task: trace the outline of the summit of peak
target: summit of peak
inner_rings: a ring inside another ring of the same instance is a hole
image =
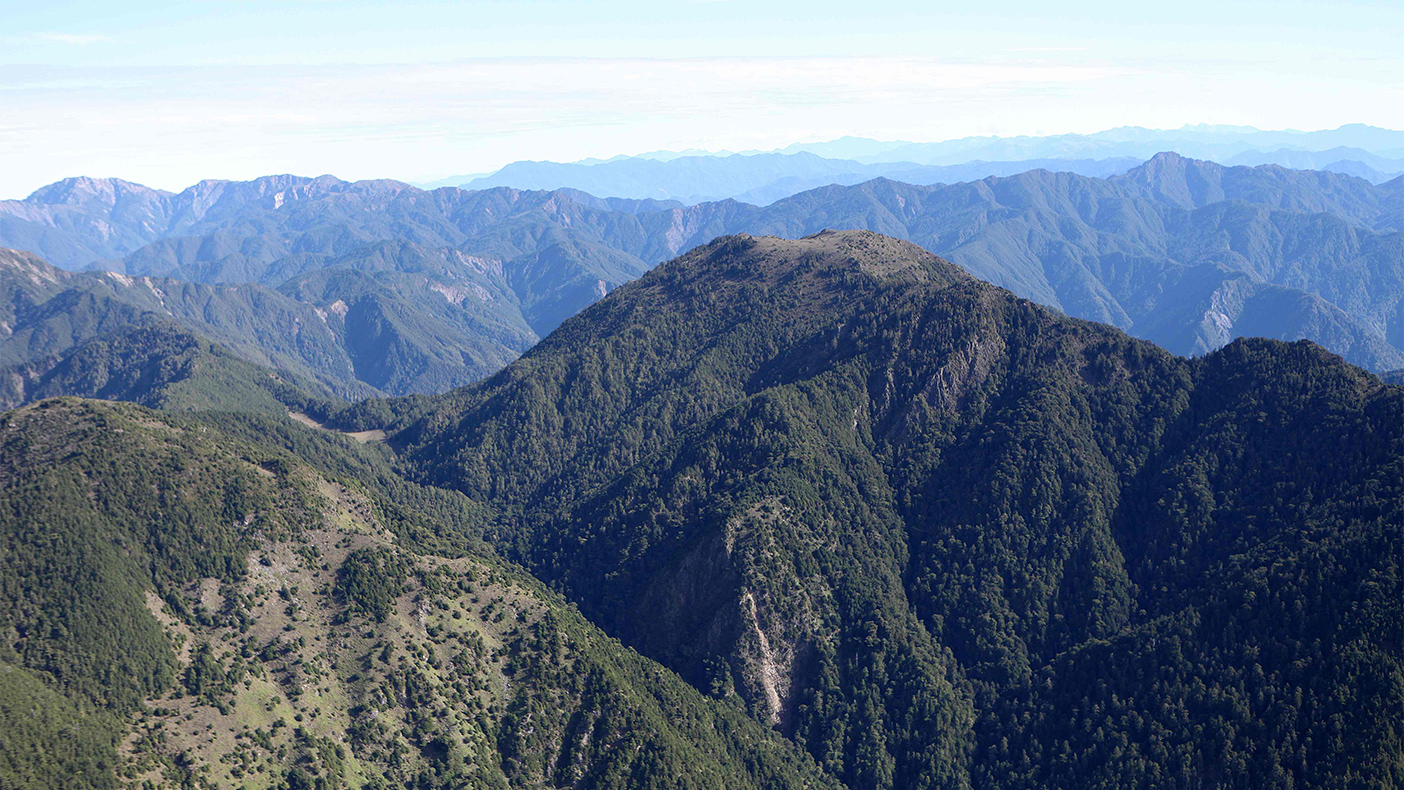
[[[97,178],[86,176],[77,176],[63,179],[35,190],[26,198],[27,202],[49,205],[80,205],[96,203],[114,204],[118,198],[127,195],[144,195],[157,196],[170,194],[142,185],[116,178]]]
[[[827,229],[799,239],[743,234],[722,237],[677,259],[681,266],[684,261],[730,275],[741,272],[771,280],[790,279],[808,272],[818,275],[857,271],[880,281],[905,280],[943,284],[953,282],[968,276],[961,268],[912,243],[866,230]]]

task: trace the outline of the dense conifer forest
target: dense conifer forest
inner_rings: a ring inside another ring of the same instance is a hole
[[[144,323],[101,336],[25,392],[131,400],[133,404],[50,397],[0,417],[0,787],[436,788],[440,787],[697,788],[1400,787],[1404,782],[1404,511],[1404,391],[1312,344],[1243,339],[1200,357],[1182,358],[1107,326],[1069,318],[984,283],[914,245],[864,232],[828,232],[797,241],[733,235],[662,265],[570,319],[498,375],[444,395],[344,402],[312,380],[272,373],[172,327]]]

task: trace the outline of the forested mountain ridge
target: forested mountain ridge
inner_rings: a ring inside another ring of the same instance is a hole
[[[238,375],[254,376],[265,415],[200,412],[171,416],[124,404],[50,399],[0,416],[0,689],[0,782],[27,787],[203,786],[226,787],[781,787],[912,788],[1400,786],[1404,777],[1397,711],[1404,702],[1404,590],[1399,569],[1404,466],[1404,392],[1310,343],[1241,340],[1193,360],[1020,299],[909,243],[858,230],[803,238],[725,236],[614,290],[490,379],[438,396],[309,405],[334,428],[387,430],[387,441],[362,445],[282,418],[305,394],[267,385],[268,370],[219,364],[215,380],[240,412]],[[132,366],[179,396],[183,366],[213,364],[221,351],[165,324],[138,325],[174,350]],[[75,361],[53,385],[120,398]],[[14,276],[41,290],[71,277],[23,259]],[[151,403],[189,409],[178,396]]]
[[[222,343],[246,359],[342,387],[351,394],[369,394],[375,390],[354,380],[352,367],[333,330],[312,305],[301,304],[264,287],[248,285],[203,285],[159,278],[133,278],[113,273],[72,273],[53,267],[32,255],[8,250],[0,251],[0,311],[4,337],[0,337],[0,365],[29,365],[41,370],[85,342],[153,320],[173,323],[207,337],[219,337]]]
[[[571,597],[593,621],[715,696],[736,699],[791,738],[849,787],[1121,787],[1398,785],[1404,778],[1395,711],[1404,702],[1399,557],[1404,393],[1311,344],[1242,340],[1196,360],[1181,359],[1110,328],[1066,318],[976,280],[910,244],[843,231],[798,241],[729,237],[655,270],[587,310],[496,377],[443,397],[352,408],[348,421],[398,411],[387,424],[408,473],[500,508],[486,539]]]
[[[797,237],[826,228],[858,227],[911,240],[960,264],[978,277],[1075,316],[1111,323],[1181,354],[1204,353],[1241,335],[1313,339],[1372,369],[1390,369],[1404,352],[1399,283],[1404,282],[1400,210],[1387,189],[1337,174],[1288,172],[1276,167],[1234,168],[1191,162],[1172,156],[1161,156],[1121,177],[1105,180],[1041,172],[944,187],[918,187],[882,180],[848,188],[830,187],[779,201],[737,230]],[[1201,206],[1194,201],[1222,193],[1225,199]],[[1323,208],[1339,209],[1343,214],[1304,213]]]
[[[708,700],[664,669],[617,644],[533,579],[474,547],[476,508],[460,497],[390,481],[375,453],[277,420],[208,415],[179,418],[127,405],[60,398],[0,414],[0,673],[0,786],[22,788],[210,787],[329,788],[574,786],[660,788],[837,788],[793,747],[733,706]]]

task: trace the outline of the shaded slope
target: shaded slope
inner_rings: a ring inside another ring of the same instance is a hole
[[[380,390],[394,393],[439,392],[480,379],[504,366],[535,341],[536,334],[520,320],[504,320],[492,306],[493,294],[470,285],[446,286],[422,275],[385,271],[372,272],[339,268],[319,270],[290,279],[278,291],[298,302],[317,306],[319,314],[338,336],[351,363],[353,377]]]

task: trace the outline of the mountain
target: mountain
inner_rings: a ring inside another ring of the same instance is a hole
[[[1102,325],[1066,317],[986,283],[913,244],[859,230],[792,239],[731,235],[659,266],[569,319],[496,376],[443,395],[314,404],[323,427],[305,427],[277,413],[157,412],[131,404],[51,398],[0,416],[0,787],[391,787],[902,788],[1391,786],[1404,780],[1395,711],[1404,699],[1404,579],[1400,573],[1404,387],[1392,386],[1310,343],[1244,339],[1189,360]],[[203,345],[164,356],[201,362],[220,353]],[[336,434],[374,430],[385,440],[360,443]]]
[[[659,260],[719,234],[740,232],[799,237],[828,228],[861,228],[909,239],[960,264],[977,276],[1079,317],[1109,322],[1184,354],[1203,353],[1249,331],[1281,339],[1312,338],[1375,370],[1403,365],[1399,296],[1402,282],[1399,227],[1404,227],[1398,184],[1375,186],[1349,176],[1266,167],[1226,167],[1164,154],[1121,176],[1099,179],[1039,171],[948,186],[920,187],[882,179],[850,187],[831,186],[802,193],[764,207],[722,202],[638,216],[639,232],[622,238],[660,239],[626,249],[646,261]]]
[[[570,163],[520,161],[509,164],[492,173],[441,179],[423,187],[463,186],[472,190],[500,186],[539,190],[573,187],[598,195],[671,198],[691,203],[729,198],[762,205],[808,189],[832,184],[851,185],[879,176],[915,184],[954,183],[1045,168],[1101,178],[1120,173],[1157,153],[1167,151],[1229,165],[1267,165],[1348,173],[1381,184],[1404,170],[1404,133],[1359,124],[1317,132],[1267,132],[1247,127],[1192,126],[1173,131],[1126,127],[1088,135],[1072,134],[1041,137],[976,137],[932,143],[888,142],[853,137],[817,143],[796,144],[772,152],[660,152]]]
[[[1344,146],[1339,146],[1324,150],[1305,150],[1279,149],[1275,151],[1249,151],[1229,158],[1222,164],[1251,166],[1274,164],[1287,168],[1303,170],[1330,170],[1341,172],[1334,166],[1348,161],[1375,173],[1372,183],[1379,183],[1384,180],[1382,174],[1404,170],[1404,160],[1379,156],[1363,149]]]
[[[88,263],[130,276],[167,277],[203,283],[259,283],[309,308],[339,346],[311,366],[323,383],[354,379],[387,393],[437,392],[488,376],[579,310],[655,265],[724,234],[745,233],[801,237],[828,228],[860,228],[908,239],[965,267],[977,276],[1078,317],[1107,322],[1182,354],[1202,354],[1245,334],[1314,340],[1375,371],[1404,367],[1400,234],[1404,226],[1404,179],[1376,185],[1350,175],[1269,167],[1225,166],[1164,153],[1121,174],[1098,178],[1042,169],[948,185],[917,186],[887,179],[821,187],[760,206],[728,200],[692,205],[594,197],[577,190],[526,192],[507,188],[421,191],[403,184],[275,177],[239,184],[207,181],[171,198],[166,235],[115,260]],[[89,210],[91,222],[115,222],[115,198],[64,202],[66,216]],[[250,351],[230,348],[256,363],[295,370],[266,350]],[[65,245],[89,248],[96,243],[80,233]],[[81,185],[41,193],[72,194]]]
[[[1175,153],[1161,152],[1114,182],[1141,186],[1166,203],[1185,209],[1198,208],[1226,201],[1257,203],[1288,211],[1334,214],[1354,223],[1381,230],[1404,230],[1404,217],[1389,208],[1389,191],[1377,189],[1358,179],[1327,172],[1294,170],[1273,166],[1251,167],[1226,167],[1215,163],[1188,159]]]
[[[65,179],[37,190],[26,199],[0,201],[0,238],[4,238],[4,245],[33,252],[54,261],[78,263],[123,255],[150,243],[169,225],[171,193],[116,179],[99,179],[81,177]]]
[[[507,187],[528,190],[549,190],[568,187],[596,195],[638,198],[673,199],[691,203],[722,199],[760,188],[785,178],[793,178],[803,182],[815,179],[864,180],[863,176],[877,174],[857,162],[827,159],[807,153],[715,156],[688,156],[664,161],[648,158],[627,158],[592,164],[569,164],[527,161],[511,163],[490,175],[476,178],[461,185],[468,190]]]
[[[1337,160],[1326,165],[1320,169],[1341,173],[1361,178],[1375,184],[1381,184],[1404,175],[1404,170],[1397,169],[1393,172],[1383,172],[1357,160]]]
[[[343,182],[327,176],[314,179],[274,176],[243,183],[203,182],[177,195],[161,194],[138,224],[110,237],[147,239],[131,251],[111,240],[103,247],[72,217],[83,211],[89,224],[106,228],[130,216],[101,188],[112,184],[77,178],[35,193],[28,200],[0,203],[0,214],[9,217],[8,238],[33,242],[28,249],[68,267],[92,265],[131,276],[164,277],[206,284],[258,284],[281,288],[307,302],[324,322],[345,319],[350,336],[372,335],[381,346],[402,347],[408,360],[394,369],[354,375],[374,387],[393,393],[446,389],[476,379],[501,367],[565,318],[646,269],[644,262],[571,228],[572,213],[587,212],[612,224],[667,205],[649,201],[605,200],[573,191],[538,195],[506,190],[472,193],[447,189],[429,194],[397,182]],[[371,277],[327,276],[318,288],[294,278],[328,270],[351,269],[371,273]],[[82,191],[98,197],[57,199]],[[83,238],[73,241],[62,234],[71,231]],[[522,225],[526,214],[540,216]]]
[[[65,268],[79,269],[101,262],[103,267],[131,275],[158,275],[203,282],[258,282],[275,286],[294,274],[321,268],[384,241],[404,242],[431,249],[472,247],[481,233],[533,210],[565,220],[561,208],[627,215],[668,210],[674,203],[646,200],[602,199],[572,189],[543,194],[506,189],[470,192],[454,189],[425,192],[396,181],[345,182],[327,175],[315,178],[280,175],[244,182],[204,181],[174,195],[111,179],[70,178],[39,190],[24,200],[0,201],[0,238]],[[126,194],[136,190],[143,196],[142,212],[131,210]]]
[[[824,156],[853,159],[870,163],[905,161],[934,165],[958,164],[975,160],[1020,160],[1042,158],[1103,158],[1115,156],[1144,159],[1162,151],[1173,151],[1190,158],[1206,159],[1227,164],[1276,164],[1288,167],[1301,167],[1300,161],[1274,158],[1274,153],[1287,157],[1342,148],[1360,150],[1374,156],[1396,159],[1404,157],[1404,132],[1361,124],[1347,124],[1333,130],[1306,132],[1291,130],[1269,131],[1249,127],[1200,124],[1172,130],[1121,127],[1091,134],[1001,137],[997,136],[971,137],[932,143],[885,142],[860,138],[847,138],[828,142],[787,146],[780,153],[812,152]],[[1236,156],[1253,157],[1257,160],[1230,162]]]
[[[8,637],[0,648],[0,785],[19,788],[212,787],[454,787],[837,788],[790,745],[734,707],[709,700],[658,665],[622,648],[530,576],[472,548],[472,504],[447,493],[412,488],[414,508],[374,481],[374,455],[279,422],[200,422],[124,405],[61,398],[0,414],[0,620]],[[336,478],[283,450],[256,440],[281,432],[357,476]],[[415,535],[455,534],[437,553]]]
[[[857,161],[828,159],[806,152],[787,154],[735,154],[724,156],[684,156],[672,158],[626,157],[605,161],[563,164],[551,162],[514,162],[489,175],[466,179],[456,185],[472,190],[505,187],[528,190],[577,189],[591,194],[624,198],[656,198],[692,204],[729,198],[762,206],[805,190],[832,184],[855,184],[880,176],[921,184],[975,180],[993,175],[1008,175],[1032,169],[1044,168],[1102,177],[1124,172],[1139,163],[1140,159],[1044,159],[1025,161],[973,161],[945,167],[924,166],[909,162],[862,163]]]
[[[496,377],[443,396],[377,405],[404,470],[421,482],[452,488],[494,509],[484,538],[566,595],[597,625],[719,699],[733,701],[787,736],[849,788],[973,787],[1387,786],[1404,778],[1393,711],[1402,701],[1400,535],[1404,393],[1312,344],[1243,339],[1197,359],[1179,358],[1109,327],[1067,318],[987,284],[911,244],[862,232],[830,232],[800,240],[729,236],[657,268],[571,319]],[[345,421],[374,419],[367,407],[352,407]]]
[[[337,386],[351,395],[373,391],[351,378],[351,366],[330,326],[309,307],[258,286],[210,286],[157,278],[133,278],[118,274],[68,273],[24,252],[0,251],[0,325],[5,333],[0,346],[0,366],[51,364],[84,342],[154,320],[172,323],[207,337],[216,337],[243,358]]]
[[[69,268],[96,259],[119,258],[159,238],[197,234],[201,227],[226,221],[252,208],[276,209],[288,200],[303,201],[338,193],[365,204],[380,200],[408,186],[394,182],[364,182],[356,188],[329,176],[312,179],[285,175],[264,177],[251,182],[203,181],[176,195],[115,179],[69,178],[35,191],[25,199],[0,201],[0,233],[15,245]]]
[[[0,371],[0,410],[51,397],[68,396],[127,401],[172,411],[231,411],[284,415],[291,409],[305,412],[315,404],[331,404],[340,400],[317,383],[246,362],[224,348],[172,324],[156,320],[146,320],[89,338],[55,357],[13,365]]]
[[[1038,171],[950,186],[919,187],[881,179],[852,187],[831,187],[797,195],[761,209],[738,212],[717,230],[799,237],[827,228],[862,228],[907,239],[941,253],[979,277],[1076,316],[1112,323],[1182,354],[1204,353],[1250,330],[1287,341],[1308,336],[1373,369],[1392,369],[1404,348],[1399,309],[1404,260],[1398,228],[1404,227],[1397,191],[1338,174],[1222,166],[1165,153],[1120,177],[1097,179]],[[1286,312],[1267,305],[1292,303]]]
[[[189,283],[162,277],[133,277],[116,273],[71,273],[24,253],[0,249],[0,367],[25,367],[24,379],[40,375],[84,343],[154,321],[173,324],[185,332],[217,342],[242,359],[311,381],[347,397],[361,397],[381,391],[396,393],[441,391],[482,378],[502,367],[537,339],[514,304],[506,321],[492,307],[495,294],[469,281],[446,275],[426,276],[411,272],[376,271],[368,253],[342,269],[322,270],[287,281],[280,292],[258,285]],[[450,256],[461,271],[475,265],[464,255]]]

